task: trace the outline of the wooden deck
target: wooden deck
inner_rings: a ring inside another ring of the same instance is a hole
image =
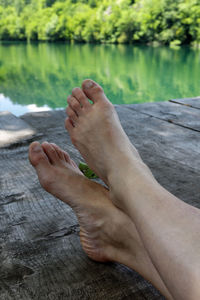
[[[33,168],[29,164],[27,154],[29,143],[34,140],[54,142],[69,152],[73,159],[78,163],[81,159],[79,153],[72,145],[63,125],[65,116],[64,111],[52,111],[48,112],[32,113],[17,118],[8,113],[0,113],[0,247],[0,300],[16,300],[44,300],[48,299],[53,300],[71,299],[76,300],[98,300],[107,299],[111,300],[146,299],[164,299],[151,285],[135,272],[117,263],[102,264],[94,262],[87,258],[81,248],[78,235],[79,229],[76,217],[70,207],[45,192],[40,186]],[[137,147],[143,159],[148,165],[159,182],[171,192],[186,202],[200,208],[200,97],[193,99],[180,99],[166,102],[119,106],[116,107],[123,126],[133,144]]]

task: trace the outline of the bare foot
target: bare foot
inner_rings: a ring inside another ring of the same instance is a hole
[[[122,201],[130,172],[132,182],[134,173],[136,186],[140,182],[139,187],[143,181],[142,178],[146,177],[152,181],[154,179],[149,169],[142,161],[136,149],[130,142],[121,125],[114,107],[107,98],[104,93],[102,88],[98,84],[91,80],[87,79],[82,83],[82,90],[79,88],[74,88],[71,95],[67,99],[69,105],[66,110],[69,118],[67,119],[65,124],[71,138],[72,142],[76,147],[89,165],[109,187],[112,192],[115,204],[122,208],[124,207]],[[92,105],[88,100],[88,98],[94,103]]]
[[[46,142],[41,145],[37,142],[35,142],[30,145],[29,154],[30,163],[35,167],[41,186],[48,192],[71,206],[76,213],[80,224],[80,237],[83,248],[89,257],[97,261],[105,261],[116,260],[116,250],[124,247],[123,242],[118,241],[118,224],[123,225],[125,231],[131,221],[108,200],[108,193],[107,189],[100,185],[87,179],[78,168],[74,161],[70,159],[69,155],[54,144],[50,144]],[[111,218],[113,222],[112,227],[110,222]]]
[[[109,193],[107,189],[100,185],[87,179],[80,171],[74,162],[67,153],[62,150],[55,144],[43,143],[42,146],[37,142],[30,144],[29,153],[29,158],[31,163],[35,168],[40,182],[43,188],[50,193],[68,204],[74,209],[78,218],[80,225],[80,238],[83,249],[89,257],[94,260],[102,262],[109,261],[114,261],[122,263],[137,271],[156,286],[167,298],[171,298],[165,286],[152,263],[141,241],[134,224],[131,221],[123,212],[114,206],[109,198]]]

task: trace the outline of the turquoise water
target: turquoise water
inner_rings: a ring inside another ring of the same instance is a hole
[[[111,101],[115,104],[126,104],[147,102],[164,101],[174,98],[194,97],[200,95],[200,51],[184,47],[177,50],[166,47],[156,47],[125,45],[102,45],[53,43],[52,44],[42,43],[37,44],[15,43],[0,44],[0,110],[8,110],[17,115],[22,114],[26,112],[40,110],[62,108],[66,106],[66,99],[73,87],[80,86],[82,81],[86,78],[91,78],[101,84]]]

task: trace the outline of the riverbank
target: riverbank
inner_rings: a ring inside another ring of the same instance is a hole
[[[0,7],[0,39],[4,40],[51,41],[62,41],[98,43],[117,43],[121,44],[126,43],[149,43],[169,45],[173,47],[186,44],[199,44],[199,14],[200,4],[196,1],[188,1],[182,0],[170,2],[166,0],[162,1],[156,0],[130,1],[126,0],[120,1],[111,1],[107,0],[103,1],[96,0],[86,1],[78,0],[74,1],[44,0],[42,4],[39,0],[29,0],[28,3],[23,1],[19,3],[11,2],[1,2]],[[29,17],[31,14],[31,21]]]
[[[146,281],[135,272],[119,264],[104,264],[96,263],[87,258],[81,248],[78,235],[79,229],[77,220],[71,208],[44,191],[40,186],[34,170],[29,163],[27,154],[29,143],[34,140],[54,142],[67,151],[77,163],[82,160],[77,150],[72,146],[69,136],[64,128],[65,112],[62,110],[26,114],[18,118],[9,113],[0,113],[0,162],[2,171],[0,175],[1,192],[0,197],[1,232],[0,243],[1,250],[0,257],[0,275],[2,282],[0,298],[8,300],[19,298],[23,300],[48,299],[100,300],[105,299],[163,299],[159,293]],[[186,202],[200,208],[199,196],[200,168],[200,97],[194,99],[174,100],[170,102],[149,103],[132,105],[121,105],[116,107],[123,126],[132,143],[137,147],[143,159],[151,169],[158,181],[171,192]]]

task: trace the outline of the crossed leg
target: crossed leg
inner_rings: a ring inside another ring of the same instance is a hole
[[[109,191],[101,185],[91,181],[82,174],[72,159],[70,159],[69,155],[54,144],[44,143],[41,145],[36,141],[29,146],[29,160],[36,170],[40,183],[45,190],[68,204],[74,209],[80,224],[80,238],[83,249],[89,257],[94,260],[104,262],[109,261],[113,261],[121,263],[135,270],[152,283],[168,299],[172,299],[171,296],[150,259],[145,249],[134,224],[129,217],[114,205],[111,200],[109,195]]]
[[[85,80],[82,85],[82,89],[78,88],[73,89],[72,94],[68,98],[68,102],[67,113],[69,118],[66,121],[66,127],[71,137],[72,142],[77,148],[88,164],[104,181],[109,187],[109,194],[113,203],[127,214],[134,223],[146,250],[152,262],[173,298],[178,299],[200,299],[200,288],[199,284],[200,276],[200,235],[199,231],[200,225],[200,210],[194,207],[188,205],[171,194],[158,184],[148,168],[142,161],[137,151],[130,142],[122,128],[114,108],[105,95],[102,88],[92,80]],[[93,103],[89,104],[88,97]]]

